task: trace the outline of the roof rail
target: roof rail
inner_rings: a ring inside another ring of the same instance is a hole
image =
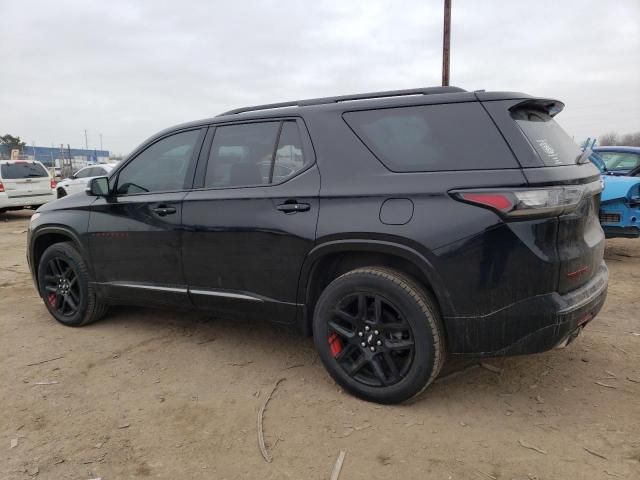
[[[429,87],[412,89],[375,92],[368,93],[328,97],[268,104],[239,108],[224,112],[216,116],[222,116],[262,110],[273,109],[297,106],[299,107],[304,106],[328,104],[348,101],[394,97],[414,95],[423,95],[451,93],[467,92],[463,89],[458,87],[451,87]]]

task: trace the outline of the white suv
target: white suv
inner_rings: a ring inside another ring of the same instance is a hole
[[[107,176],[115,166],[112,164],[100,164],[86,167],[79,170],[72,176],[58,182],[57,189],[57,197],[60,198],[71,194],[85,191],[89,181],[96,177]]]
[[[56,198],[56,183],[42,163],[37,161],[13,160],[0,160],[0,213],[10,210],[16,210],[30,207],[34,209]]]

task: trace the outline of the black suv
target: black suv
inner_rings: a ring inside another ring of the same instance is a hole
[[[232,318],[266,319],[298,326],[305,334],[312,335],[321,358],[332,377],[348,391],[364,399],[385,403],[401,402],[423,391],[437,376],[447,355],[497,356],[539,352],[569,343],[600,309],[606,297],[608,274],[603,261],[604,237],[598,219],[601,184],[597,170],[553,118],[564,107],[560,101],[507,92],[468,92],[453,86],[325,98],[250,107],[164,130],[141,145],[107,177],[92,179],[86,193],[73,195],[42,206],[32,218],[28,238],[28,261],[38,290],[52,316],[65,325],[80,326],[97,320],[112,303],[195,308]]]

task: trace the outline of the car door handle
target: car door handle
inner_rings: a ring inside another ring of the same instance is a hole
[[[175,207],[171,207],[164,205],[159,205],[159,206],[151,208],[151,210],[159,216],[165,216],[167,215],[176,213],[176,209]]]
[[[286,202],[282,204],[279,204],[276,208],[281,211],[287,213],[291,213],[309,211],[310,209],[310,204],[306,203],[290,202]]]

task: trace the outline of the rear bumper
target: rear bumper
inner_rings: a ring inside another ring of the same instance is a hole
[[[536,353],[545,351],[561,345],[578,329],[587,324],[601,309],[606,298],[608,281],[608,270],[603,262],[594,277],[586,284],[575,290],[564,295],[555,292],[537,296],[518,302],[485,316],[469,317],[451,317],[445,318],[447,332],[449,353],[456,355],[485,356],[501,356]]]
[[[5,208],[18,208],[39,205],[41,205],[56,199],[56,195],[53,190],[51,193],[45,194],[34,195],[14,197],[9,197],[4,193],[0,193],[0,209]]]
[[[626,238],[636,238],[640,237],[640,226],[631,226],[623,227],[625,226],[602,225],[603,230],[606,238],[615,238],[619,237]]]

